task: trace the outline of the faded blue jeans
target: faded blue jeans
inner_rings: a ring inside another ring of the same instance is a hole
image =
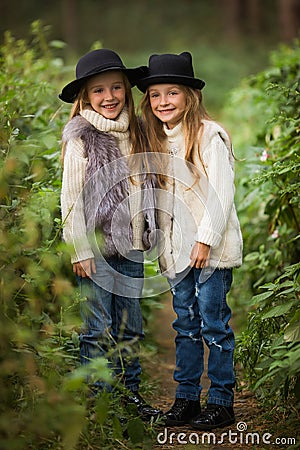
[[[144,338],[140,300],[142,292],[144,271],[143,266],[143,253],[139,251],[132,251],[126,257],[115,257],[105,260],[101,258],[95,258],[96,272],[91,279],[85,278],[79,278],[79,284],[82,296],[87,299],[81,303],[81,314],[83,322],[82,331],[80,337],[80,356],[82,365],[88,364],[91,359],[103,356],[109,359],[109,366],[113,371],[116,377],[121,379],[126,388],[132,391],[139,390],[141,368],[138,355],[139,345],[139,340]],[[99,380],[93,385],[93,389],[105,389],[111,391],[112,387]],[[121,350],[117,347],[121,342]]]
[[[174,379],[178,384],[175,397],[198,401],[202,388],[200,381],[204,368],[204,342],[209,347],[208,368],[208,376],[210,380],[210,387],[208,393],[208,403],[212,403],[227,406],[232,406],[234,396],[233,391],[235,380],[233,360],[234,344],[234,335],[229,323],[231,312],[226,300],[226,296],[230,289],[232,282],[232,269],[213,269],[209,268],[201,269],[191,268],[184,275],[180,274],[175,279],[169,280],[173,297],[173,306],[177,316],[173,324],[177,334],[175,341],[176,345],[176,368],[174,372]]]

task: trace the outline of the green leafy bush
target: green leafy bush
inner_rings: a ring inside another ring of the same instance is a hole
[[[300,49],[297,40],[292,47],[282,46],[272,56],[270,69],[244,81],[243,86],[233,92],[230,107],[225,112],[240,130],[240,146],[245,158],[244,162],[238,163],[239,169],[238,177],[242,194],[239,198],[239,209],[245,242],[245,261],[241,271],[243,279],[247,279],[246,292],[254,294],[250,303],[244,296],[243,307],[250,308],[247,329],[239,336],[236,357],[246,370],[246,374],[259,394],[271,404],[278,403],[287,407],[300,400],[299,380],[300,360],[299,257],[300,252],[299,237],[300,216],[299,211],[300,190],[299,171],[300,125],[299,121],[300,99]],[[284,403],[287,398],[295,400]]]
[[[56,434],[69,441],[69,433],[64,425],[72,410],[77,425],[79,434],[84,409],[73,401],[69,393],[62,390],[62,376],[74,367],[74,350],[77,343],[73,343],[66,332],[68,312],[73,297],[73,285],[65,276],[66,258],[60,238],[59,197],[60,178],[59,143],[61,120],[52,120],[58,108],[57,94],[49,80],[59,80],[62,61],[54,58],[45,38],[45,31],[37,22],[32,25],[32,40],[31,45],[6,33],[0,56],[0,124],[1,134],[0,189],[1,205],[0,209],[1,223],[0,245],[1,339],[1,392],[0,445],[2,449],[40,448]],[[65,349],[68,345],[71,351],[67,353]]]
[[[74,285],[68,251],[61,239],[60,200],[61,178],[60,143],[61,131],[68,118],[70,108],[63,106],[57,97],[67,70],[62,59],[56,56],[64,43],[47,41],[47,28],[36,22],[32,24],[32,37],[30,42],[15,39],[8,31],[0,51],[0,140],[1,148],[0,171],[0,284],[1,318],[0,337],[1,341],[0,364],[0,447],[5,450],[32,449],[72,449],[77,448],[111,449],[124,448],[122,441],[126,440],[128,448],[148,448],[152,425],[146,426],[136,416],[135,412],[122,406],[118,395],[113,397],[105,394],[92,402],[88,398],[87,377],[112,381],[105,358],[96,359],[89,365],[81,367],[79,363],[79,306],[82,301]],[[144,310],[145,319],[150,312],[148,303]],[[120,423],[119,416],[127,417],[125,423]],[[151,304],[155,306],[154,297]]]

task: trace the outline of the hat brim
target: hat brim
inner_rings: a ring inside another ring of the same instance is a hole
[[[188,86],[197,89],[201,90],[205,86],[205,82],[203,80],[186,76],[179,76],[171,74],[167,74],[163,75],[155,75],[147,77],[141,79],[136,83],[139,90],[145,93],[148,87],[155,84],[171,84],[171,83]]]
[[[103,69],[96,72],[90,75],[74,80],[66,85],[62,90],[63,91],[59,94],[59,98],[63,101],[69,103],[73,103],[75,100],[81,88],[86,81],[93,76],[105,72],[115,70],[119,70],[123,72],[127,77],[132,87],[134,87],[137,83],[140,78],[145,75],[146,66],[142,66],[135,68],[128,68],[112,67]]]

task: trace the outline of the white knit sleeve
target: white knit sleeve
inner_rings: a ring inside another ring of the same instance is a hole
[[[61,209],[63,225],[63,238],[70,248],[71,258],[72,263],[95,257],[87,238],[82,195],[82,191],[84,184],[87,160],[83,155],[83,147],[81,139],[73,139],[67,143],[64,161],[64,166],[62,182],[61,201]]]
[[[209,245],[213,248],[218,247],[226,230],[228,220],[230,216],[233,207],[235,187],[234,186],[234,174],[232,166],[230,162],[230,151],[221,137],[217,132],[203,151],[202,156],[208,177],[206,202],[204,215],[198,228],[195,238],[196,241]]]

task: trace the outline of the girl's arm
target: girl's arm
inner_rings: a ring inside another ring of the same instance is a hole
[[[234,175],[233,168],[230,163],[229,154],[230,149],[228,149],[220,135],[217,132],[209,144],[205,149],[203,153],[203,160],[205,165],[208,178],[206,190],[207,191],[206,200],[205,211],[196,235],[195,240],[214,248],[218,247],[226,230],[228,221],[233,207],[235,187],[234,186]]]
[[[83,262],[95,258],[87,237],[83,203],[82,194],[85,178],[85,174],[87,159],[83,157],[83,147],[80,139],[75,139],[68,142],[65,155],[61,197],[61,205],[63,225],[63,236],[66,243],[70,246],[71,258],[72,263]],[[77,268],[73,271],[76,273],[82,269]]]

